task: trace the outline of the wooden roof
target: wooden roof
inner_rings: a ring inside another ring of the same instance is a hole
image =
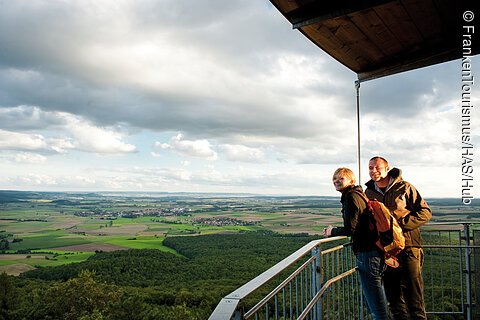
[[[350,69],[358,74],[358,80],[363,81],[439,63],[462,58],[462,11],[459,0],[338,0],[331,1],[323,0],[270,0],[292,25],[323,50]],[[472,55],[479,53],[480,41],[473,42]]]

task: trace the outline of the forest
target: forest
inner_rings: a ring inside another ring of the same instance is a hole
[[[134,249],[109,252],[99,252],[83,262],[52,267],[45,267],[26,272],[18,277],[9,276],[2,274],[0,278],[0,300],[1,310],[0,319],[79,319],[83,320],[104,319],[207,319],[221,298],[279,261],[316,237],[303,234],[285,235],[262,231],[233,234],[217,234],[197,236],[168,237],[163,244],[176,250],[177,254],[151,249]]]

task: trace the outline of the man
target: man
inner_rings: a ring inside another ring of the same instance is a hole
[[[424,257],[422,247],[422,241],[419,228],[431,219],[432,215],[431,210],[413,185],[403,180],[399,169],[395,168],[390,169],[386,159],[376,156],[369,160],[369,173],[371,180],[366,183],[367,188],[365,192],[369,199],[375,199],[384,203],[398,221],[406,239],[406,248],[397,256],[401,266],[396,269],[388,267],[384,276],[384,285],[390,310],[395,320],[422,319],[427,319],[425,310],[423,294],[423,280],[421,275]]]

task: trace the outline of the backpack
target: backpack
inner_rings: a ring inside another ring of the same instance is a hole
[[[405,247],[405,238],[402,230],[394,216],[390,212],[388,208],[381,202],[375,199],[369,200],[362,192],[354,190],[354,192],[360,195],[366,202],[368,210],[370,214],[370,230],[375,233],[377,233],[377,237],[376,246],[385,254],[385,262],[388,266],[396,268],[400,265],[396,257]]]

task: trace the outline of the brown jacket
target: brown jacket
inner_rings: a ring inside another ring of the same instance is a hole
[[[425,201],[418,192],[414,186],[402,179],[401,174],[401,170],[397,168],[392,168],[388,173],[391,180],[384,193],[377,189],[373,179],[366,183],[367,188],[365,192],[368,198],[377,200],[384,203],[398,221],[404,233],[406,242],[406,247],[421,247],[422,240],[419,228],[430,220],[432,216],[432,212]]]

